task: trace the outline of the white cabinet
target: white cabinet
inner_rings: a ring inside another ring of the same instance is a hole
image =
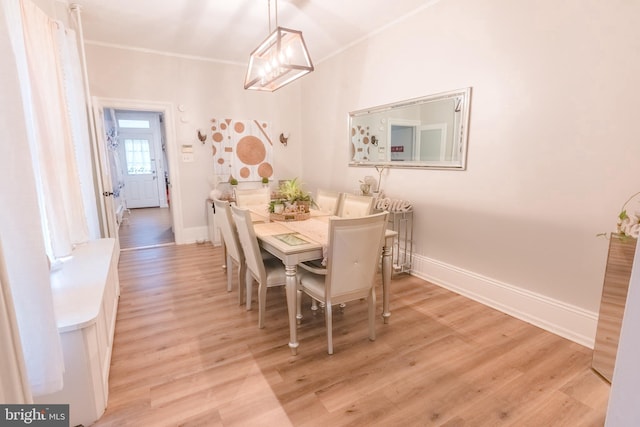
[[[118,250],[113,239],[101,239],[81,245],[74,250],[72,259],[64,264],[60,270],[51,273],[51,277],[57,324],[61,339],[65,363],[64,384],[62,391],[34,398],[36,404],[68,403],[70,407],[70,425],[91,425],[101,416],[106,408],[109,388],[108,381],[119,293],[119,283],[117,270]]]

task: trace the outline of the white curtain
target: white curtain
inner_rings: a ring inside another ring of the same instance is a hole
[[[30,403],[32,395],[46,394],[58,391],[62,386],[64,366],[61,346],[56,324],[49,270],[42,227],[37,227],[41,217],[31,150],[28,141],[29,127],[32,121],[26,115],[24,107],[24,89],[20,83],[20,76],[24,71],[24,55],[20,56],[15,46],[22,38],[19,0],[1,0],[0,5],[0,54],[2,61],[0,68],[0,91],[2,98],[0,105],[0,170],[4,176],[0,181],[0,289],[2,293],[0,308],[2,329],[0,333],[0,345],[2,356],[0,360],[0,381],[4,398],[0,398],[1,402]]]
[[[47,251],[52,261],[70,255],[74,245],[89,240],[89,232],[76,156],[77,152],[73,142],[73,126],[69,114],[70,108],[64,87],[65,77],[64,59],[71,60],[68,47],[63,48],[65,42],[64,29],[60,23],[52,20],[29,0],[20,0],[23,42],[17,36],[14,46],[17,55],[25,58],[21,65],[27,69],[20,74],[25,104],[26,115],[29,119],[28,131],[39,189],[39,195],[44,217],[43,226],[48,246]],[[72,67],[67,67],[68,82],[73,79]]]
[[[72,104],[83,96],[79,84],[76,46],[62,26],[48,17],[29,0],[1,0],[0,5],[0,52],[3,62],[0,68],[0,92],[2,96],[0,119],[0,170],[4,173],[0,185],[0,246],[6,249],[0,256],[3,298],[0,302],[15,312],[15,324],[7,323],[8,329],[0,329],[0,346],[10,345],[8,330],[15,345],[15,334],[19,332],[22,357],[17,346],[6,347],[8,354],[12,354],[18,364],[23,359],[28,385],[20,390],[20,378],[1,378],[2,388],[6,385],[29,400],[30,396],[52,393],[61,389],[64,365],[53,305],[47,255],[53,260],[72,254],[73,245],[86,241],[93,235],[87,224],[98,224],[97,220],[86,220],[95,209],[87,209],[82,197],[94,197],[86,202],[96,204],[95,196],[89,196],[88,187],[92,185],[91,171],[87,174],[91,159],[78,160],[90,152],[84,104],[75,111]],[[74,136],[79,145],[74,145]]]
[[[78,43],[75,31],[63,28],[61,25],[56,27],[56,37],[61,53],[61,68],[67,108],[67,115],[70,121],[73,145],[78,171],[78,179],[80,186],[82,200],[84,201],[84,213],[87,223],[90,241],[101,237],[96,198],[90,140],[82,70],[78,49]]]
[[[32,399],[30,393],[23,361],[23,357],[15,313],[13,309],[11,293],[9,287],[3,284],[8,282],[2,262],[2,250],[0,245],[0,361],[0,378],[2,378],[0,385],[0,402],[8,404],[18,404],[31,403]]]

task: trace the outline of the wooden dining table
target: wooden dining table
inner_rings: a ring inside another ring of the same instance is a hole
[[[304,221],[284,222],[280,221],[266,222],[254,222],[254,229],[260,245],[264,249],[280,259],[285,266],[286,284],[286,295],[290,333],[289,347],[295,356],[299,345],[297,338],[296,303],[297,293],[297,265],[302,262],[321,259],[325,257],[327,241],[323,241],[322,231],[323,227],[328,235],[329,216],[317,214]],[[383,323],[388,323],[390,315],[389,303],[392,268],[392,253],[393,241],[398,233],[392,230],[386,230],[382,253]],[[293,224],[307,222],[307,224]]]

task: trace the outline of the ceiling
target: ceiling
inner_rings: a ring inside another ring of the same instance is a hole
[[[251,51],[269,35],[268,0],[68,0],[81,6],[84,37],[87,42],[191,56],[232,63],[246,63]],[[302,31],[313,62],[317,64],[348,46],[434,3],[439,0],[279,0],[278,5],[278,25]],[[271,28],[275,30],[275,0],[271,0]]]

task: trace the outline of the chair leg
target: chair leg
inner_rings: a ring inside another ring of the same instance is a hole
[[[368,299],[368,312],[369,334],[369,339],[374,342],[376,338],[375,325],[375,315],[376,297],[374,288],[372,286]]]
[[[302,302],[302,292],[299,288],[297,291],[297,301],[296,299],[297,305],[296,319],[298,325],[301,324],[301,321],[303,317],[301,312]]]
[[[250,299],[252,294],[246,292],[246,279],[247,271],[245,262],[241,262],[238,266],[238,302],[241,307],[245,302],[245,295]],[[250,300],[249,305],[247,309],[248,311],[250,308]],[[243,281],[245,281],[245,285],[243,287]]]
[[[315,314],[318,309],[318,303],[313,297],[312,299],[311,310],[312,310],[314,314]]]
[[[332,329],[332,308],[331,304],[327,303],[325,309],[325,321],[327,330],[328,352],[329,355],[333,355]]]
[[[233,281],[232,272],[232,261],[231,257],[228,253],[226,258],[227,286],[227,292],[231,292],[232,288],[232,279]]]
[[[251,302],[253,281],[253,277],[246,268],[246,265],[245,268],[245,283],[246,305],[246,309],[247,311],[251,310]]]
[[[259,328],[264,328],[265,319],[266,303],[266,296],[267,288],[266,284],[260,283],[259,282],[258,291],[259,317]]]

